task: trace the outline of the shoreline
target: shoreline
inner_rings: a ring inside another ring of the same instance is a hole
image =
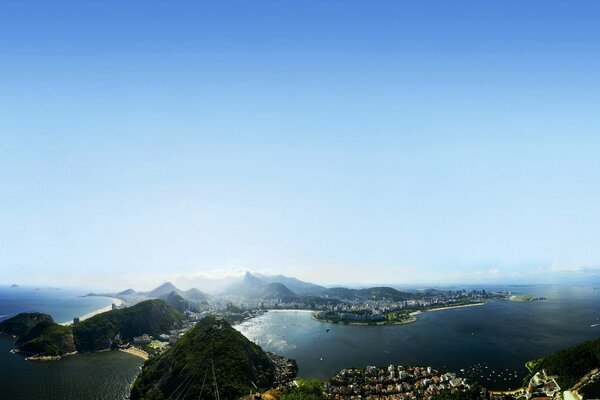
[[[118,298],[106,296],[102,296],[112,299],[112,303],[109,305],[91,312],[79,317],[80,322],[90,318],[96,315],[110,311],[112,311],[113,304],[120,306],[125,302]],[[58,324],[65,326],[69,326],[73,325],[73,320],[69,320],[71,321],[66,321]]]
[[[147,352],[136,347],[131,347],[129,348],[123,349],[119,349],[119,351],[147,360],[150,358],[148,353]]]
[[[302,309],[267,309],[268,312],[295,312],[312,313],[317,312],[316,310]]]
[[[478,303],[474,303],[466,304],[461,305],[447,306],[436,308],[432,308],[423,310],[423,312],[437,311],[444,310],[460,308],[477,306],[481,306],[487,304],[486,302],[482,302]]]
[[[487,304],[486,302],[481,302],[479,303],[474,303],[441,307],[437,308],[433,308],[413,311],[409,313],[410,319],[404,321],[390,322],[382,321],[370,323],[368,322],[346,321],[336,321],[325,319],[320,319],[315,316],[316,312],[313,312],[312,319],[316,321],[342,325],[372,326],[381,326],[400,325],[404,325],[413,323],[417,321],[417,315],[426,312],[447,310],[461,308],[477,306],[481,306]],[[310,310],[305,310],[306,313]]]

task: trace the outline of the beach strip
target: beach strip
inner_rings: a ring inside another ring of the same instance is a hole
[[[91,312],[79,317],[80,322],[90,318],[94,316],[105,312],[112,311],[113,304],[119,306],[123,305],[123,300],[116,298],[112,298],[111,296],[112,301],[113,302],[109,305],[100,309]],[[73,320],[69,321],[67,321],[59,324],[65,326],[69,326],[73,324]]]
[[[120,351],[139,357],[145,359],[143,360],[147,360],[149,359],[149,355],[147,352],[136,347],[128,347],[130,348],[123,349],[119,349]]]

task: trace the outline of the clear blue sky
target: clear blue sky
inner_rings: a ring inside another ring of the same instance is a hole
[[[425,1],[241,1],[237,2],[137,1],[6,1],[0,4],[0,281],[148,287],[172,276],[241,269],[278,272],[321,283],[518,282],[594,279],[600,260],[600,1],[509,1],[495,2]]]

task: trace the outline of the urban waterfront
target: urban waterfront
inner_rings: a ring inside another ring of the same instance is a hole
[[[327,379],[345,367],[363,367],[369,365],[426,365],[459,373],[495,390],[520,387],[526,372],[524,365],[526,361],[598,336],[600,328],[591,327],[597,322],[600,303],[600,291],[591,286],[521,286],[505,289],[547,298],[543,301],[517,302],[494,300],[483,306],[461,308],[421,313],[415,323],[404,325],[380,326],[364,326],[333,324],[313,320],[311,313],[291,311],[287,312],[270,312],[236,326],[240,331],[266,349],[297,360],[301,377]]]

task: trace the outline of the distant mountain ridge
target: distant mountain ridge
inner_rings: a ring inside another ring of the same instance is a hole
[[[280,299],[283,301],[291,301],[297,298],[297,295],[282,283],[267,283],[247,271],[242,281],[234,284],[227,288],[224,294],[248,298],[256,299],[273,300]]]
[[[289,277],[282,275],[271,276],[254,273],[253,275],[264,283],[279,283],[285,285],[286,287],[297,295],[302,296],[310,296],[321,295],[327,292],[327,288],[319,285],[303,281],[293,277]]]
[[[286,302],[310,298],[315,299],[337,298],[346,300],[359,299],[382,300],[403,301],[417,297],[425,297],[433,295],[425,290],[420,296],[415,292],[404,292],[391,287],[380,286],[357,289],[344,287],[337,287],[327,288],[323,286],[282,275],[267,275],[246,271],[244,275],[235,279],[229,277],[225,280],[231,283],[215,295],[233,296],[256,300],[279,300]],[[200,302],[209,301],[210,296],[196,288],[191,288],[185,291],[178,288],[170,282],[166,282],[149,292],[136,292],[131,289],[124,292],[131,292],[136,295],[141,295],[151,298],[164,298],[173,292],[188,301],[195,301]],[[217,280],[222,284],[224,280]]]

